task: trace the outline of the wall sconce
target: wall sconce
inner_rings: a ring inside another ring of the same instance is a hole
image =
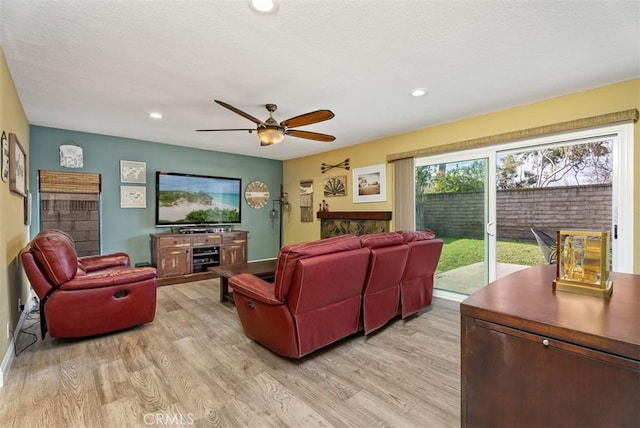
[[[291,205],[288,201],[288,193],[284,192],[281,195],[281,202],[282,208],[284,212],[290,212],[291,210]]]
[[[280,199],[274,199],[272,202],[272,208],[269,213],[271,219],[278,219],[278,211],[276,208],[276,202],[280,206],[280,210],[284,212],[291,212],[291,205],[288,201],[288,193],[281,191]]]
[[[288,193],[283,192],[283,184],[280,187],[280,198],[272,200],[272,208],[269,213],[270,219],[273,221],[277,220],[279,216],[278,211],[276,208],[276,202],[280,206],[280,211],[285,212],[291,212],[291,205],[288,201]],[[279,222],[279,248],[283,247],[282,246],[283,235],[282,231],[283,227],[283,218],[281,218]]]

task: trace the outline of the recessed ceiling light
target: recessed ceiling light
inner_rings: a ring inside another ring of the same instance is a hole
[[[157,112],[150,112],[148,116],[154,119],[162,119],[163,117],[163,115],[161,113]]]
[[[249,6],[255,11],[262,13],[271,13],[277,11],[277,3],[273,0],[248,0]]]
[[[410,91],[410,94],[415,97],[417,97],[424,96],[428,91],[424,88],[415,88]]]

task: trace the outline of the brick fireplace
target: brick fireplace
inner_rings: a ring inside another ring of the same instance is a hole
[[[321,238],[324,238],[346,234],[361,235],[389,231],[392,214],[390,211],[357,211],[341,212],[317,211],[317,218],[321,220]]]

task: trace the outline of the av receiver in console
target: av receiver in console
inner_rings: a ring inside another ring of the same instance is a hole
[[[181,234],[187,234],[210,233],[219,233],[232,232],[233,228],[230,226],[218,226],[214,227],[189,227],[179,228],[173,232],[177,232]]]

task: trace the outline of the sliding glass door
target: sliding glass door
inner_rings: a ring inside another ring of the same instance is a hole
[[[470,294],[487,283],[489,276],[488,254],[489,246],[487,230],[491,234],[488,207],[488,165],[489,161],[488,157],[477,157],[473,158],[444,156],[415,163],[416,230],[430,229],[435,231],[444,244],[435,282],[440,289],[462,294]]]
[[[606,135],[595,138],[555,142],[551,144],[534,146],[497,152],[497,196],[496,205],[498,232],[497,261],[508,259],[519,265],[530,265],[542,263],[556,264],[556,231],[569,229],[609,231],[612,225],[613,136]],[[538,249],[526,244],[534,239]],[[499,244],[511,241],[509,246]]]
[[[415,159],[415,207],[416,229],[432,229],[445,243],[435,279],[436,289],[467,295],[496,279],[534,264],[555,263],[552,255],[556,231],[562,229],[593,229],[609,232],[611,247],[611,271],[633,273],[634,202],[633,127],[627,123],[602,128],[516,142],[488,148]]]

